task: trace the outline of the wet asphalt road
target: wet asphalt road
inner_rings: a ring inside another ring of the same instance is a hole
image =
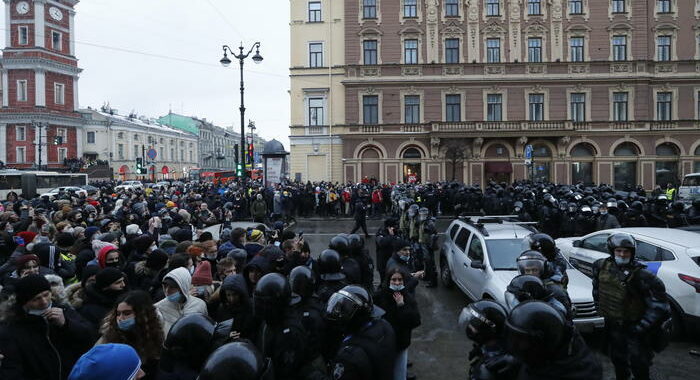
[[[471,348],[471,344],[462,333],[457,331],[457,318],[462,308],[469,304],[470,300],[457,289],[446,289],[440,284],[439,288],[429,289],[422,284],[417,291],[417,301],[421,310],[422,325],[413,331],[412,345],[409,349],[409,360],[413,362],[412,372],[420,379],[435,379],[448,380],[467,379],[467,355]],[[670,380],[687,380],[700,378],[700,357],[688,355],[691,348],[700,350],[700,337],[693,337],[686,341],[674,342],[663,352],[655,357],[652,372],[652,378]],[[317,256],[327,245],[329,240],[338,233],[350,233],[354,223],[349,219],[310,219],[298,221],[295,231],[304,231],[305,240],[310,244],[313,255]],[[600,334],[595,334],[584,337],[594,349],[604,367],[604,379],[614,379],[614,372],[610,361],[602,352],[603,343]],[[381,225],[382,221],[369,219],[367,224],[370,235],[374,234]],[[444,232],[451,220],[440,219],[437,223],[438,231]],[[375,242],[373,236],[366,243],[374,258],[375,250]],[[375,285],[379,281],[375,272]]]

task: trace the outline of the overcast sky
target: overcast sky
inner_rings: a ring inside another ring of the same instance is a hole
[[[254,42],[261,41],[260,53],[265,58],[261,64],[255,65],[250,56],[245,62],[246,125],[249,118],[256,122],[257,132],[267,139],[276,138],[289,147],[289,0],[83,0],[76,6],[76,54],[83,72],[80,81],[79,94],[81,107],[98,107],[107,101],[123,115],[133,111],[151,117],[166,115],[171,107],[174,112],[208,119],[221,126],[235,125],[236,130],[240,129],[239,106],[240,102],[238,61],[225,69],[218,63],[222,56],[221,45],[226,44],[237,48],[242,40],[247,51]],[[0,18],[0,22],[5,30],[4,18]]]

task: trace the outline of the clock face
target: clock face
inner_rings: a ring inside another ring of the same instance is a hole
[[[63,14],[61,10],[55,7],[51,7],[49,10],[49,13],[52,18],[58,21],[61,21],[63,18]]]
[[[16,9],[17,13],[21,14],[25,14],[29,12],[30,8],[30,7],[29,3],[25,1],[21,1],[16,5]]]

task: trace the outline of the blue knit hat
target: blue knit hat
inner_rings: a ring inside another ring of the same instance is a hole
[[[137,353],[131,346],[123,344],[104,344],[95,346],[89,351],[80,357],[69,375],[68,380],[134,380],[141,366],[141,361]]]

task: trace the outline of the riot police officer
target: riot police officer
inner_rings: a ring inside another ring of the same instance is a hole
[[[384,312],[373,304],[372,296],[362,287],[349,285],[335,293],[328,301],[325,314],[325,318],[331,323],[339,327],[345,334],[340,348],[331,363],[331,377],[335,380],[392,380],[395,358],[397,353],[395,334],[389,322],[380,318]]]
[[[568,281],[568,276],[566,271],[568,266],[565,260],[557,248],[554,239],[549,235],[542,233],[535,233],[525,238],[525,248],[540,252],[547,260],[547,265],[545,269],[545,273],[541,274],[544,280],[545,278],[566,288]]]
[[[252,344],[246,341],[240,341],[223,345],[210,355],[197,379],[200,380],[274,380],[274,372],[269,358],[264,358],[257,348]]]
[[[504,331],[507,314],[506,310],[499,304],[490,300],[481,300],[471,304],[463,309],[459,317],[459,327],[474,344],[469,356],[470,365],[469,380],[503,380],[512,379],[517,375],[519,363],[510,355],[506,352],[505,347]]]
[[[506,322],[507,350],[522,362],[518,380],[550,379],[587,380],[602,380],[602,367],[580,336],[574,330],[569,328],[561,314],[549,305],[540,301],[526,301],[516,306],[510,313]]]
[[[434,251],[435,243],[437,239],[437,232],[435,226],[434,219],[430,217],[428,208],[423,207],[419,209],[418,216],[419,225],[418,228],[418,246],[423,254],[417,255],[423,258],[424,262],[425,274],[424,278],[428,283],[427,287],[432,288],[437,287],[437,272],[435,264]]]
[[[636,242],[632,236],[620,232],[608,237],[607,246],[611,257],[599,260],[594,264],[593,277],[593,296],[600,314],[605,318],[606,331],[610,348],[610,357],[615,367],[617,379],[629,379],[631,373],[635,379],[649,379],[649,369],[651,365],[653,354],[649,337],[651,332],[656,331],[671,312],[666,296],[664,284],[653,274],[645,269],[645,265],[635,260]]]
[[[408,209],[408,234],[404,236],[406,236],[410,241],[415,242],[418,240],[419,229],[418,212],[420,208],[417,204],[412,204]]]
[[[318,267],[320,278],[317,293],[321,302],[324,303],[329,299],[331,295],[348,284],[344,273],[342,273],[341,260],[340,254],[336,251],[332,249],[328,249],[321,252],[318,261]]]

